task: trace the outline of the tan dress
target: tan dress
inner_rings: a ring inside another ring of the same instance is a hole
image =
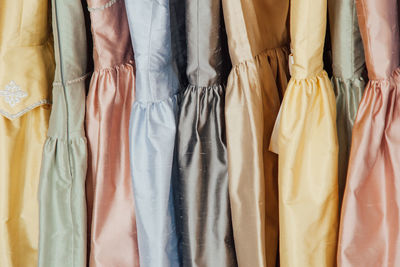
[[[226,112],[229,188],[235,246],[239,266],[275,266],[277,257],[278,231],[277,156],[268,150],[270,138],[273,127],[288,80],[288,32],[287,27],[289,0],[224,0],[223,4],[229,47],[233,68],[228,80],[226,92]]]

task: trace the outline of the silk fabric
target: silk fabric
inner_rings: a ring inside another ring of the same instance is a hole
[[[138,240],[140,263],[141,267],[160,267],[179,266],[175,220],[171,182],[173,171],[173,158],[175,142],[177,111],[177,101],[176,94],[180,86],[172,55],[172,41],[170,23],[170,0],[125,0],[126,4],[132,41],[135,53],[136,71],[136,98],[132,108],[130,126],[130,155],[134,196],[137,214],[136,218],[138,233]]]
[[[39,216],[39,206],[37,200],[41,160],[41,153],[46,137],[50,112],[51,94],[51,83],[54,76],[54,58],[53,39],[51,33],[51,21],[48,15],[50,8],[48,0],[27,0],[19,1],[5,0],[0,2],[0,148],[0,267],[12,267],[17,266],[32,267],[37,266],[38,256]]]
[[[323,67],[322,61],[326,23],[327,0],[291,0],[291,42],[293,57],[293,63],[291,67],[292,76],[285,94],[271,144],[271,149],[279,154],[279,215],[280,237],[280,263],[281,267],[326,266],[335,266],[337,241],[338,218],[338,145],[336,127],[336,115],[335,98],[331,83]]]
[[[400,151],[398,134],[400,125],[400,114],[398,110],[399,93],[397,89],[400,83],[400,72],[398,68],[400,58],[398,2],[393,0],[377,1],[363,0],[356,2],[360,28],[365,50],[369,81],[365,89],[364,95],[360,104],[353,129],[352,144],[346,188],[344,196],[339,240],[338,257],[338,266],[383,266],[387,267],[400,265],[399,245],[400,235],[398,230],[400,197],[399,192],[399,185],[400,173],[398,166]]]
[[[85,113],[85,83],[87,62],[86,51],[86,34],[82,6],[79,0],[52,0],[53,33],[55,44],[56,67],[53,85],[53,103],[47,137],[43,151],[43,158],[41,170],[39,194],[40,212],[40,231],[39,262],[38,266],[42,267],[53,266],[71,266],[82,267],[86,266],[86,214],[85,181],[87,158],[87,149],[83,122]]]
[[[226,66],[229,65],[227,50],[223,50],[226,39],[223,34],[220,0],[187,0],[183,3],[186,8],[187,67],[186,72],[189,84],[180,96],[176,145],[177,163],[177,174],[173,184],[174,202],[176,213],[177,230],[181,255],[181,266],[225,266],[233,267],[237,265],[233,238],[228,189],[225,120],[224,112],[226,73]]]
[[[138,249],[135,211],[129,160],[129,122],[132,105],[134,100],[135,83],[133,54],[124,0],[112,1],[88,0],[88,4],[91,20],[93,43],[93,56],[95,69],[91,79],[87,101],[86,124],[89,152],[89,167],[87,177],[87,196],[89,211],[90,247],[89,267],[101,267],[116,266],[123,267],[139,266],[139,253]]]
[[[244,0],[223,0],[224,16],[228,39],[230,56],[233,66],[227,82],[225,103],[228,160],[229,190],[235,246],[239,266],[270,266],[275,267],[278,253],[278,205],[277,156],[267,150],[273,127],[288,80],[288,43],[289,39],[287,25],[289,6],[289,1],[261,0],[252,1]]]
[[[352,130],[358,106],[362,96],[366,82],[366,73],[363,46],[358,24],[355,3],[353,0],[328,0],[328,8],[330,27],[332,50],[333,63],[332,67],[333,71],[333,76],[332,81],[336,97],[337,115],[336,121],[338,134],[339,148],[338,182],[339,188],[339,200],[342,200],[346,181],[348,161],[350,152]]]

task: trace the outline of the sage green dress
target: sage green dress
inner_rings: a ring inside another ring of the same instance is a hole
[[[364,53],[362,41],[359,28],[355,4],[354,0],[328,0],[331,40],[332,44],[333,76],[332,81],[336,97],[337,113],[337,127],[339,146],[338,180],[339,188],[339,200],[342,201],[346,180],[348,162],[351,144],[352,129],[359,104],[361,100],[367,78],[366,77]]]
[[[39,262],[39,267],[81,267],[86,266],[86,215],[85,182],[87,159],[87,149],[84,128],[85,102],[85,85],[87,61],[86,38],[83,10],[80,0],[52,0],[53,33],[55,44],[56,71],[53,86],[53,102],[47,139],[44,146],[43,158],[41,170],[39,191],[40,213]]]

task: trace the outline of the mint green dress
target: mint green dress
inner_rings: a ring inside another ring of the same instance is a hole
[[[53,103],[47,137],[44,147],[40,178],[39,195],[40,206],[39,211],[40,226],[39,243],[39,267],[86,267],[86,212],[85,183],[87,160],[87,149],[84,128],[85,102],[85,86],[87,62],[87,48],[85,25],[82,5],[79,0],[52,0],[52,13],[56,68],[53,86]]]

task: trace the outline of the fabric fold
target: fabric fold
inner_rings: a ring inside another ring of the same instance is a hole
[[[398,104],[399,100],[400,72],[399,66],[400,58],[400,44],[398,2],[393,0],[387,0],[378,2],[369,0],[356,1],[357,12],[364,48],[369,80],[359,106],[353,129],[352,140],[347,180],[343,201],[337,258],[339,266],[396,266],[400,264],[399,246],[400,234],[398,230],[398,223],[400,219],[400,198],[399,189],[400,172],[398,168],[400,157],[399,139],[400,119]]]
[[[228,189],[226,143],[225,122],[224,117],[225,91],[223,85],[217,85],[205,87],[190,84],[180,96],[178,124],[176,147],[178,174],[173,186],[178,231],[179,245],[182,256],[182,266],[237,266],[232,229]]]
[[[51,33],[51,8],[50,1],[44,0],[25,0],[21,1],[3,0],[0,4],[0,267],[13,267],[17,266],[32,267],[37,267],[39,242],[39,204],[37,200],[37,196],[40,179],[40,167],[42,163],[41,153],[46,139],[51,109],[51,87],[55,66],[53,37]]]
[[[344,79],[334,76],[331,80],[333,84],[333,88],[335,93],[336,99],[337,118],[336,119],[338,138],[339,149],[338,160],[338,175],[339,197],[339,208],[341,205],[346,183],[347,170],[351,144],[351,134],[360,101],[362,97],[366,83],[366,79],[362,76],[348,79]]]
[[[139,266],[139,257],[135,207],[130,173],[131,173],[129,158],[129,120],[135,94],[135,68],[133,51],[129,32],[129,28],[124,1],[87,0],[91,20],[93,43],[93,57],[95,69],[92,76],[86,103],[86,125],[89,153],[88,169],[86,186],[88,209],[88,222],[90,242],[89,267],[102,267],[115,266],[124,267]]]
[[[224,18],[227,32],[230,56],[233,65],[226,87],[225,107],[228,163],[229,191],[235,246],[239,266],[266,266],[275,267],[278,259],[279,218],[278,205],[278,176],[277,156],[268,150],[269,142],[276,117],[289,79],[288,62],[289,32],[287,28],[289,5],[289,1],[281,1],[265,0],[261,1],[223,0]]]
[[[326,72],[322,70],[323,63],[322,59],[326,24],[327,1],[313,0],[291,0],[291,43],[293,58],[291,69],[292,76],[287,88],[282,104],[279,117],[276,123],[270,149],[279,154],[279,215],[280,237],[280,263],[282,267],[311,266],[336,266],[336,254],[338,222],[338,143],[337,138],[335,97],[331,83]]]
[[[176,230],[171,183],[172,176],[176,175],[173,171],[173,158],[175,142],[177,111],[177,93],[180,86],[172,54],[170,4],[170,0],[125,0],[132,40],[135,53],[136,73],[136,98],[132,108],[130,123],[130,154],[132,181],[136,210],[137,214],[136,219],[137,225],[140,266],[145,267],[160,267],[179,266]]]
[[[332,51],[332,65],[333,73],[332,82],[336,97],[337,113],[337,126],[339,147],[338,168],[339,202],[340,200],[339,208],[341,205],[346,181],[348,161],[350,152],[352,130],[359,103],[363,94],[367,79],[366,74],[364,52],[356,11],[355,1],[351,0],[328,0],[328,9]]]
[[[307,264],[311,266],[335,266],[335,261],[338,215],[337,155],[338,151],[337,136],[335,124],[336,117],[335,98],[328,75],[324,71],[317,75],[304,79],[291,78],[281,108],[280,119],[275,130],[278,136],[272,139],[271,147],[279,156],[279,172],[280,244],[280,258],[281,266],[303,266]]]
[[[221,266],[232,267],[237,266],[233,237],[228,188],[225,119],[224,113],[225,97],[225,87],[228,69],[230,65],[225,34],[223,26],[220,0],[186,0],[181,2],[185,7],[185,20],[181,19],[181,23],[185,24],[186,34],[186,47],[187,55],[186,74],[189,85],[178,96],[178,113],[175,154],[176,175],[173,180],[173,189],[179,247],[181,262],[181,266]]]
[[[171,179],[176,128],[177,100],[176,95],[167,99],[156,102],[141,102],[136,100],[132,108],[130,128],[130,147],[132,162],[133,185],[137,210],[137,221],[140,258],[141,266],[179,266],[177,242],[171,186]]]
[[[42,267],[53,266],[72,266],[81,267],[86,266],[86,218],[85,179],[87,167],[87,147],[84,129],[85,101],[85,84],[87,63],[86,50],[86,36],[83,11],[80,0],[52,0],[53,34],[55,38],[55,48],[56,68],[53,86],[53,102],[46,142],[44,146],[40,178],[39,196],[40,212],[39,261],[38,266]]]

